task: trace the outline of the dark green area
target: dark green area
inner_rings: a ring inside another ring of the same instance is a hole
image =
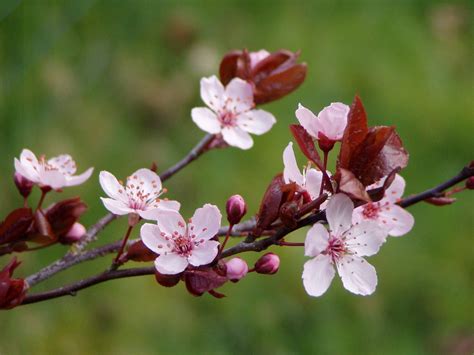
[[[24,147],[50,155],[68,152],[76,158],[80,170],[94,165],[96,172],[89,183],[50,197],[48,201],[80,193],[91,208],[82,220],[87,226],[106,213],[98,197],[102,195],[96,173],[104,168],[121,177],[155,160],[162,171],[180,158],[204,135],[190,120],[191,107],[202,105],[199,96],[199,77],[217,74],[219,58],[232,48],[300,50],[309,67],[308,79],[298,91],[264,108],[274,113],[279,122],[269,134],[256,138],[254,148],[248,152],[232,149],[211,152],[167,183],[169,196],[183,202],[184,215],[208,201],[224,208],[227,196],[240,192],[248,201],[250,213],[254,213],[268,181],[282,169],[281,153],[291,138],[287,126],[295,122],[294,111],[299,101],[316,112],[332,101],[351,102],[355,92],[363,98],[371,124],[395,124],[411,156],[409,167],[402,173],[408,182],[407,193],[418,192],[452,176],[473,157],[473,16],[470,2],[406,1],[182,1],[4,0],[0,2],[0,156],[1,216],[22,203],[11,181],[13,159]],[[110,282],[81,292],[76,298],[65,298],[0,313],[0,354],[416,354],[449,353],[473,337],[474,262],[472,193],[463,193],[455,205],[442,208],[421,204],[410,209],[417,219],[414,230],[405,237],[391,239],[371,261],[378,269],[379,283],[376,294],[366,298],[347,293],[337,279],[322,299],[306,296],[300,279],[304,258],[301,248],[273,249],[282,256],[281,272],[273,276],[250,275],[239,283],[225,286],[226,299],[195,298],[187,294],[181,285],[173,289],[160,288],[151,277]],[[67,249],[59,246],[22,256],[21,275],[29,274],[63,254]],[[45,289],[89,275],[108,266],[109,259],[80,266],[56,277],[36,289]],[[118,239],[125,230],[125,221],[120,221],[102,233],[96,245]],[[252,264],[258,256],[249,253],[245,258]],[[303,231],[292,239],[302,241]]]

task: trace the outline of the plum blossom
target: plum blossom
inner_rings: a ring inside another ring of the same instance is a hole
[[[178,274],[185,270],[188,265],[196,266],[206,265],[212,262],[217,255],[218,251],[219,242],[211,239],[217,234],[221,224],[221,214],[219,210],[216,206],[210,204],[206,204],[201,208],[197,209],[187,225],[184,219],[178,212],[169,210],[161,212],[157,218],[157,224],[145,223],[141,229],[141,238],[144,244],[151,250],[159,255],[155,260],[155,266],[158,272],[162,274]]]
[[[209,108],[203,107],[193,108],[191,112],[192,118],[199,128],[211,134],[221,134],[223,139],[228,144],[243,149],[250,149],[253,145],[253,141],[249,133],[260,135],[265,133],[271,129],[276,120],[272,114],[266,111],[258,109],[254,109],[253,90],[251,84],[239,78],[233,78],[225,88],[216,76],[201,79],[201,98]]]
[[[46,160],[45,156],[42,156],[38,159],[32,151],[25,149],[21,152],[20,159],[15,158],[14,163],[16,172],[33,183],[44,189],[51,189],[58,190],[65,187],[80,185],[90,178],[93,172],[93,168],[89,168],[83,173],[79,175],[74,175],[76,172],[76,164],[70,155],[65,154]]]
[[[253,52],[249,52],[250,61],[250,65],[251,69],[254,69],[259,62],[260,62],[269,56],[270,54],[271,53],[264,49],[261,49],[261,50]]]
[[[101,198],[104,205],[110,212],[117,215],[138,214],[141,218],[148,219],[155,219],[156,215],[159,211],[168,209],[177,211],[180,207],[180,203],[176,201],[158,198],[167,190],[162,188],[161,179],[156,173],[146,168],[143,168],[136,171],[128,178],[125,186],[117,180],[115,176],[106,171],[101,171],[99,178],[102,189],[110,198]]]
[[[283,152],[283,157],[284,167],[283,176],[285,183],[295,182],[301,188],[309,193],[311,199],[316,199],[319,195],[320,189],[323,178],[322,172],[313,168],[305,167],[302,173],[297,164],[293,148],[293,144],[294,143],[290,142]]]
[[[343,194],[337,194],[332,197],[327,206],[326,215],[329,226],[329,231],[321,224],[317,223],[308,231],[305,243],[305,255],[313,258],[305,263],[302,278],[307,293],[312,296],[321,296],[328,288],[337,270],[345,288],[354,294],[368,295],[374,292],[377,284],[377,277],[375,268],[361,257],[375,255],[386,239],[387,234],[386,229],[371,221],[365,221],[358,224],[352,224],[352,214],[355,207],[349,197]]]
[[[405,187],[405,181],[403,177],[397,174],[396,175],[390,187],[385,191],[384,197],[378,202],[372,202],[355,208],[353,215],[353,222],[356,223],[364,221],[374,221],[382,227],[387,229],[389,235],[396,237],[401,236],[409,232],[414,225],[414,217],[407,211],[395,203],[402,197]],[[368,190],[383,186],[384,178],[380,181],[367,187]]]
[[[305,128],[308,133],[316,139],[331,142],[333,143],[342,139],[347,122],[347,118],[350,108],[346,105],[342,103],[336,102],[322,109],[317,116],[310,110],[300,104],[295,114],[301,125]]]

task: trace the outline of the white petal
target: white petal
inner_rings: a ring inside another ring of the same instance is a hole
[[[173,237],[181,235],[182,236],[186,236],[187,229],[186,228],[185,222],[183,218],[178,212],[170,210],[165,210],[161,209],[156,217],[157,223],[161,231],[165,233],[168,236],[173,236]]]
[[[407,211],[398,205],[390,204],[390,205],[383,207],[378,217],[381,223],[385,224],[388,230],[389,235],[396,237],[401,236],[408,233],[412,229],[414,225],[414,217]]]
[[[75,162],[70,155],[66,154],[65,154],[55,157],[54,157],[48,160],[48,164],[57,169],[62,173],[66,175],[71,175],[75,174],[76,170],[76,164]]]
[[[21,163],[16,157],[14,160],[14,164],[16,172],[23,176],[25,178],[35,183],[39,183],[39,176],[37,172],[35,170],[31,169],[31,166],[26,166]]]
[[[307,261],[304,265],[304,269],[302,277],[304,286],[307,293],[311,296],[318,297],[325,293],[330,285],[333,278],[335,274],[335,271],[329,256],[321,254],[311,260]]]
[[[209,109],[204,107],[198,107],[191,110],[191,114],[193,122],[202,130],[209,133],[214,134],[221,132],[221,125],[215,113]]]
[[[303,186],[303,176],[298,167],[297,164],[293,148],[293,144],[294,143],[290,142],[283,152],[283,156],[284,170],[283,175],[286,183],[292,182],[296,182],[299,186]]]
[[[360,256],[370,256],[376,254],[379,250],[382,244],[386,241],[387,233],[387,229],[372,221],[364,221],[354,226],[345,233],[345,242],[349,249],[357,255]]]
[[[237,118],[237,125],[244,130],[248,132],[253,134],[260,135],[265,133],[269,131],[276,122],[275,118],[272,114],[268,112],[263,110],[258,109],[256,110],[252,110],[245,113],[240,114]]]
[[[300,123],[305,129],[309,134],[315,138],[317,138],[318,134],[318,132],[315,127],[315,122],[317,118],[313,113],[313,112],[308,109],[302,105],[300,104],[299,103],[298,108],[295,112],[295,114]]]
[[[251,52],[249,53],[250,61],[250,66],[252,69],[261,61],[270,55],[271,54],[267,51],[263,49],[260,50],[256,52]]]
[[[223,108],[225,99],[224,94],[224,88],[222,84],[216,76],[212,76],[207,78],[202,78],[200,82],[200,91],[202,100],[206,103],[206,105],[216,112]]]
[[[76,176],[66,177],[67,182],[67,186],[76,186],[81,184],[88,180],[91,176],[94,170],[94,168],[90,168],[81,174]]]
[[[162,254],[155,259],[155,267],[159,273],[164,274],[176,274],[180,273],[185,270],[188,265],[187,259],[178,255],[174,253],[169,253],[167,254]]]
[[[253,145],[253,140],[249,134],[238,127],[223,127],[222,132],[223,138],[225,142],[232,146],[234,146],[244,150],[250,149]]]
[[[365,260],[363,258],[353,255],[352,256],[348,255],[343,258],[337,265],[338,272],[346,289],[355,294],[366,295],[370,295],[375,291],[377,284],[377,277],[375,268]]]
[[[324,134],[328,138],[334,140],[341,140],[347,123],[347,118],[350,108],[346,105],[342,103],[332,103],[331,105],[326,107],[318,114],[318,118],[315,124],[318,130]]]
[[[164,237],[160,235],[161,231],[157,225],[153,224],[146,223],[141,227],[140,234],[141,239],[147,248],[158,254],[162,254],[165,252],[171,252],[170,244]]]
[[[211,240],[209,240],[200,245],[194,249],[193,249],[191,254],[188,258],[189,263],[193,265],[193,266],[197,266],[206,265],[212,262],[215,258],[218,252],[219,242]]]
[[[401,175],[397,174],[396,175],[394,179],[394,180],[387,190],[385,191],[385,195],[383,200],[380,202],[384,202],[387,201],[391,203],[395,203],[403,196],[406,184],[404,179]]]
[[[195,235],[197,240],[203,239],[208,240],[214,237],[217,233],[219,229],[221,224],[221,220],[222,216],[219,210],[216,206],[209,204],[205,204],[202,208],[198,208],[195,212],[189,224],[188,229],[190,235]]]
[[[39,163],[35,155],[32,151],[24,148],[20,156],[20,162],[24,165],[29,165],[35,167],[39,165]]]
[[[107,210],[116,215],[125,215],[130,213],[135,212],[135,211],[127,206],[124,202],[110,198],[104,198],[100,197],[103,203]]]
[[[340,236],[344,232],[349,229],[352,223],[352,214],[354,207],[353,203],[349,197],[344,194],[340,193],[333,196],[329,202],[326,211],[326,217],[329,224],[330,229],[336,236]]]
[[[58,190],[68,185],[65,176],[60,171],[56,170],[45,170],[47,171],[43,171],[40,175],[40,184],[46,186],[48,186],[55,190]]]
[[[134,172],[131,176],[127,178],[127,189],[134,190],[139,187],[142,194],[148,196],[147,200],[153,202],[161,193],[162,189],[162,185],[160,177],[156,173],[151,170],[146,168],[142,168]]]
[[[309,194],[310,194],[312,199],[318,198],[320,190],[323,177],[322,172],[318,170],[314,169],[309,169],[306,173],[306,177],[305,188]]]
[[[329,234],[325,227],[321,223],[316,223],[308,230],[307,235],[305,241],[305,255],[313,257],[318,255],[326,249],[328,245]]]
[[[160,200],[155,202],[155,206],[161,209],[166,209],[170,210],[179,211],[180,209],[181,204],[177,201],[173,200],[160,199]]]
[[[128,198],[125,192],[125,187],[119,183],[115,176],[107,171],[101,171],[99,175],[99,181],[102,188],[107,195],[112,198],[123,202],[128,204]]]
[[[231,111],[235,113],[242,113],[250,110],[253,106],[253,90],[251,84],[239,78],[233,78],[225,88],[226,102],[225,104],[228,111]]]

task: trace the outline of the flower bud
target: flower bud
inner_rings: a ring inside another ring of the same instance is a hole
[[[34,185],[35,184],[31,181],[27,179],[17,172],[15,172],[14,177],[14,182],[18,190],[22,196],[26,199],[30,194]]]
[[[69,244],[67,245],[73,244],[77,242],[85,235],[87,231],[85,227],[81,224],[77,222],[75,222],[68,232],[64,235],[65,236],[60,237],[60,242],[63,244]]]
[[[0,272],[0,309],[10,309],[15,307],[21,303],[25,297],[28,288],[28,284],[22,279],[16,279],[12,278],[13,273],[16,268],[20,265],[16,258],[13,258],[10,263],[5,266]]]
[[[248,271],[248,266],[246,262],[242,259],[237,257],[233,258],[226,262],[226,275],[228,279],[234,282],[236,282],[246,276],[246,275]]]
[[[264,255],[255,263],[255,264],[254,268],[257,273],[264,274],[275,274],[279,269],[280,261],[279,256],[273,253],[268,253]]]
[[[472,176],[468,178],[466,182],[466,188],[471,190],[474,189],[474,176]]]
[[[247,211],[247,207],[245,201],[242,196],[238,195],[232,195],[227,201],[226,206],[227,218],[230,224],[233,225],[239,223],[244,215],[245,215]]]

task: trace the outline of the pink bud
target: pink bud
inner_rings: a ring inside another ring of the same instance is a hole
[[[239,223],[242,218],[247,212],[247,207],[245,201],[242,196],[238,195],[232,195],[227,201],[226,206],[227,218],[230,224],[233,225]]]
[[[27,198],[30,194],[34,185],[35,184],[31,181],[27,179],[17,172],[15,172],[14,177],[14,181],[17,188],[21,195],[25,198]]]
[[[279,256],[273,253],[268,253],[264,255],[255,263],[255,264],[254,268],[257,273],[264,274],[275,274],[279,269],[280,261]]]
[[[237,258],[233,258],[226,262],[226,275],[228,279],[234,282],[236,282],[246,276],[247,272],[248,272],[248,268],[247,264],[243,259],[236,257]]]
[[[63,244],[72,244],[77,242],[85,235],[87,231],[85,227],[81,224],[77,222],[75,222],[71,228],[66,234],[66,235],[61,238],[60,241]]]

